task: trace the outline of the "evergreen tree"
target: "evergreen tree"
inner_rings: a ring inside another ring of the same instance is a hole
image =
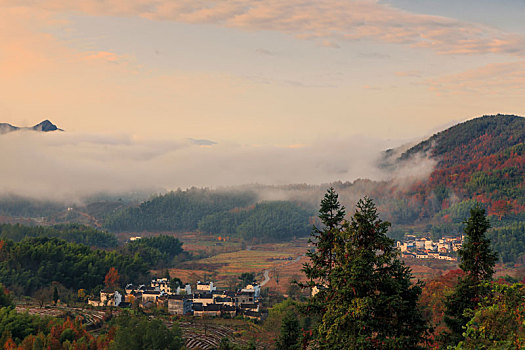
[[[474,282],[480,282],[484,280],[490,280],[494,272],[494,266],[497,260],[497,256],[491,249],[490,244],[490,240],[484,237],[490,227],[490,223],[485,214],[485,209],[477,206],[470,210],[470,217],[466,222],[466,226],[464,230],[465,238],[461,248],[458,252],[461,260],[460,267],[466,274],[466,276]]]
[[[285,315],[282,320],[279,338],[276,345],[276,349],[281,350],[298,350],[300,347],[299,338],[300,334],[299,323],[297,316],[291,309]]]
[[[55,305],[56,305],[59,299],[59,295],[58,290],[56,286],[54,286],[53,295],[53,300]]]
[[[324,223],[332,223],[321,233],[330,233],[317,240],[317,251],[309,255],[317,259],[312,262],[317,270],[312,267],[304,269],[307,277],[314,280],[323,278],[325,288],[312,298],[311,304],[318,306],[322,319],[317,328],[317,344],[319,348],[332,349],[418,349],[428,328],[417,305],[418,299],[421,293],[421,282],[413,284],[411,271],[399,258],[399,253],[391,239],[386,236],[390,223],[380,220],[373,201],[366,197],[358,202],[356,211],[350,222],[342,223],[342,213],[335,192],[331,188],[323,200],[320,212],[332,208],[331,212],[335,214],[321,218]]]
[[[338,202],[338,196],[333,187],[330,187],[321,202],[319,213],[319,218],[323,226],[323,228],[313,227],[312,237],[310,238],[309,242],[315,245],[316,249],[305,253],[310,260],[311,264],[305,263],[303,270],[309,279],[308,287],[330,287],[330,274],[333,267],[335,258],[334,253],[335,241],[339,238],[339,234],[342,228],[345,214],[345,208]]]
[[[464,328],[471,317],[473,310],[475,310],[485,294],[489,292],[487,285],[482,282],[490,281],[494,272],[494,267],[497,257],[490,247],[490,240],[486,238],[485,234],[490,227],[490,224],[486,216],[485,209],[477,206],[470,210],[470,217],[466,222],[466,226],[464,230],[465,237],[461,248],[458,253],[460,257],[460,268],[465,272],[465,276],[460,279],[454,291],[445,301],[445,311],[444,320],[449,329],[448,333],[444,334],[444,342],[450,345],[454,345],[463,339],[463,334]]]
[[[11,297],[5,289],[3,285],[0,282],[0,308],[10,306],[12,305],[12,299]]]

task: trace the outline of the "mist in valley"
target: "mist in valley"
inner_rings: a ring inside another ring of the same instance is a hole
[[[255,191],[261,200],[291,200],[317,204],[327,186],[338,181],[347,201],[354,202],[372,189],[375,181],[389,181],[397,187],[427,177],[435,165],[435,161],[424,154],[401,164],[381,165],[386,149],[404,144],[404,140],[385,140],[353,135],[343,139],[328,139],[315,141],[308,145],[252,145],[216,142],[212,140],[186,139],[174,140],[140,139],[127,135],[82,134],[65,132],[55,133],[42,133],[27,131],[21,131],[0,135],[0,141],[2,172],[0,190],[0,197],[18,196],[38,200],[47,200],[80,205],[87,201],[127,195],[129,199],[143,199],[147,194],[160,193],[180,188],[203,187],[225,191],[241,189]]]

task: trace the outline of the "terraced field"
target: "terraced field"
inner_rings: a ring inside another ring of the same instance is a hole
[[[78,308],[62,306],[47,306],[42,308],[32,305],[16,305],[16,311],[20,313],[26,313],[43,317],[47,316],[54,317],[68,317],[71,319],[81,318],[83,323],[87,329],[99,328],[103,324],[106,313],[103,310]]]
[[[280,268],[288,265],[304,254],[308,248],[308,244],[306,238],[295,242],[274,244],[264,244],[251,246],[244,250],[240,250],[231,252],[223,252],[207,258],[183,263],[178,267],[170,270],[170,275],[179,277],[184,281],[191,281],[194,279],[213,279],[219,287],[228,288],[227,281],[232,278],[235,278],[245,272],[254,272],[259,281],[263,281],[263,274],[265,270],[273,271]]]
[[[227,319],[213,318],[209,319],[197,318],[184,318],[179,321],[178,324],[182,331],[185,344],[188,349],[202,349],[204,350],[217,348],[222,338],[228,338],[230,342],[240,345],[244,345],[253,339],[258,349],[263,349],[271,344],[271,337],[263,337],[264,331],[258,324],[247,321],[235,319]]]

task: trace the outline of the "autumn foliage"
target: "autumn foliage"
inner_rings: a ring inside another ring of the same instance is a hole
[[[119,281],[120,277],[116,268],[112,267],[111,267],[107,274],[106,274],[104,282],[106,288],[112,290],[116,289],[118,286]]]

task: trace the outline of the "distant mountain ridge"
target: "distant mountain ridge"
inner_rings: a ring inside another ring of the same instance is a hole
[[[0,123],[0,134],[3,134],[15,131],[25,130],[42,132],[59,131],[64,131],[47,119],[37,124],[32,127],[20,127],[14,126],[8,123]]]
[[[487,115],[469,120],[446,129],[415,145],[402,151],[394,149],[386,151],[382,166],[396,167],[423,157],[434,159],[437,163],[429,178],[416,184],[409,190],[407,194],[417,194],[421,197],[437,196],[439,207],[446,208],[458,199],[473,199],[487,204],[490,213],[501,217],[512,212],[516,214],[525,212],[525,118],[519,116],[498,114],[499,115]],[[451,194],[457,197],[454,201],[448,200]]]
[[[432,157],[438,159],[440,163],[450,164],[465,161],[472,161],[471,155],[479,157],[486,156],[500,152],[503,149],[525,142],[525,118],[520,116],[514,115],[496,114],[498,115],[486,115],[457,124],[449,128],[435,134],[429,138],[411,147],[402,153],[397,160],[406,160],[415,156],[413,155],[424,153]],[[468,150],[474,150],[477,152],[465,152]]]

